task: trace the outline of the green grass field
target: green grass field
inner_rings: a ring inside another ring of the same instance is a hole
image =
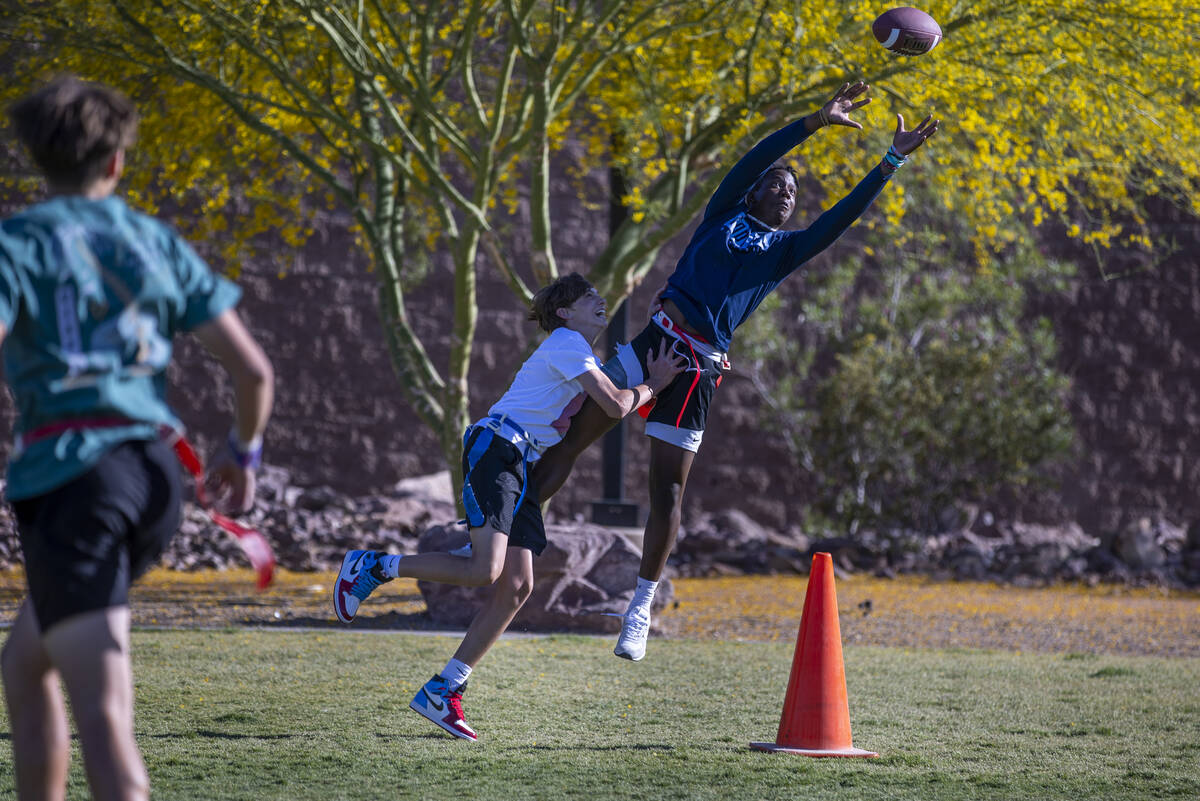
[[[845,654],[855,746],[881,752],[874,760],[822,760],[750,750],[749,741],[775,740],[793,644],[652,640],[647,660],[637,665],[612,657],[609,639],[569,636],[504,640],[477,671],[465,699],[466,714],[483,739],[474,744],[452,739],[406,708],[411,695],[451,654],[457,639],[401,633],[230,630],[224,631],[139,631],[134,634],[138,705],[137,729],[157,799],[608,799],[1072,799],[1199,798],[1200,794],[1200,660],[1093,655],[847,648]],[[13,796],[11,751],[0,754],[0,798]],[[72,766],[71,798],[87,797],[78,758]]]

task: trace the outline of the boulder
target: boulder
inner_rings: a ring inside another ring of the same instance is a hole
[[[740,575],[746,573],[794,573],[807,574],[811,560],[808,537],[797,526],[781,532],[765,527],[740,510],[728,509],[717,513],[699,515],[681,530],[670,562],[683,576],[700,576]]]
[[[943,561],[945,566],[957,580],[970,580],[981,581],[988,578],[988,571],[991,560],[991,554],[974,542],[965,541],[948,550]]]
[[[547,525],[548,545],[541,555],[534,559],[534,590],[512,623],[510,630],[614,633],[620,630],[621,619],[604,613],[623,614],[632,595],[641,556],[625,537],[602,527],[585,524]],[[418,585],[431,619],[438,625],[456,628],[466,627],[486,600],[490,588],[472,588],[422,581]],[[468,542],[466,528],[454,525],[435,525],[420,536],[417,553],[452,550]],[[670,603],[674,595],[670,580],[664,576],[655,597],[653,609],[656,613]]]
[[[1165,554],[1158,540],[1158,536],[1154,526],[1149,518],[1143,517],[1122,527],[1114,539],[1112,546],[1113,553],[1133,571],[1155,570],[1165,563]]]
[[[394,486],[394,495],[401,497],[411,497],[453,505],[455,501],[452,481],[449,470],[436,473],[403,479]]]

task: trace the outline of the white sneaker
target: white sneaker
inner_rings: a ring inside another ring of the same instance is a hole
[[[637,609],[626,613],[623,617],[623,625],[614,652],[616,656],[635,661],[644,659],[650,626],[650,615],[648,610]]]

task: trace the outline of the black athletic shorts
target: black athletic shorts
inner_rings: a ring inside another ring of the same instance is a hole
[[[533,482],[531,466],[525,463],[523,448],[495,434],[489,427],[477,425],[468,429],[464,442],[463,461],[463,499],[469,526],[474,529],[487,525],[508,535],[508,547],[523,547],[537,555],[541,554],[547,543],[543,519],[538,501],[538,493]]]
[[[648,351],[657,354],[661,342],[666,340],[675,353],[687,359],[687,367],[653,400],[638,410],[646,420],[645,434],[693,452],[698,451],[706,425],[707,417],[714,393],[722,378],[722,364],[690,348],[686,341],[677,339],[651,321],[630,343],[619,346],[617,355],[605,362],[602,369],[616,386],[627,389],[645,381]]]
[[[42,632],[70,616],[127,604],[129,586],[158,559],[180,525],[182,492],[179,462],[170,449],[157,440],[124,442],[109,450],[91,470],[66,484],[39,496],[12,503],[17,520],[30,598]]]

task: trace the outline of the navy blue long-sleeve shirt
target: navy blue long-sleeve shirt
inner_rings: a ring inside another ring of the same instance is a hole
[[[734,331],[789,274],[829,246],[867,210],[888,179],[876,165],[849,194],[824,213],[804,231],[773,231],[749,215],[745,195],[772,164],[810,136],[802,119],[788,125],[757,143],[726,175],[707,206],[704,218],[685,250],[662,296],[673,301],[691,326],[719,350],[728,351]]]

